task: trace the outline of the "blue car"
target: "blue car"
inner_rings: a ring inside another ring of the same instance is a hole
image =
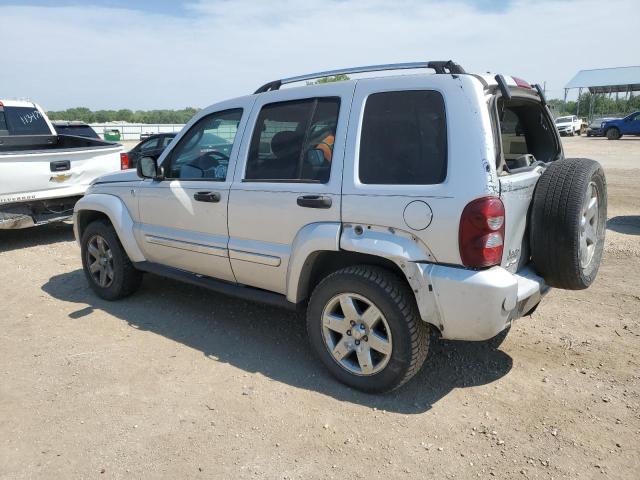
[[[621,119],[614,119],[603,122],[601,129],[609,140],[616,140],[620,138],[624,135],[640,135],[640,111],[631,114]]]

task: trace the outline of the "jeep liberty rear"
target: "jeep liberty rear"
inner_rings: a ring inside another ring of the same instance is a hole
[[[325,366],[339,380],[362,391],[381,392],[399,387],[419,371],[427,355],[430,327],[446,339],[500,342],[514,320],[533,312],[550,287],[576,289],[589,287],[596,276],[602,253],[606,215],[606,185],[600,165],[587,159],[564,159],[561,143],[541,90],[513,77],[471,75],[451,61],[350,68],[271,81],[252,95],[212,105],[195,116],[158,160],[147,157],[140,159],[137,170],[100,177],[76,206],[74,226],[88,283],[99,296],[111,301],[131,294],[140,286],[143,272],[152,272],[239,297],[305,310],[310,343]],[[419,68],[433,69],[436,73],[373,78],[287,88],[282,85],[333,75]]]

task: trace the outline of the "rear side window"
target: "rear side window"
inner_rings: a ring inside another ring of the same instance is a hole
[[[339,98],[329,97],[276,103],[264,105],[258,117],[252,139],[245,177],[245,181],[268,181],[325,183],[329,181],[340,102]]]
[[[434,91],[420,90],[377,93],[369,96],[366,103],[363,118],[359,157],[359,177],[362,184],[424,185],[441,183],[446,178],[447,158],[447,134],[444,101],[441,94]]]
[[[5,133],[8,129],[5,117],[4,111],[1,108],[0,110],[0,132],[5,131]]]
[[[159,138],[154,138],[146,141],[141,144],[140,149],[141,152],[147,152],[155,149],[158,148],[158,144]]]
[[[87,126],[64,126],[54,125],[55,130],[58,134],[65,135],[77,136],[89,138],[99,139],[99,138],[95,131],[91,127]]]
[[[51,132],[43,116],[36,108],[30,107],[5,107],[4,111],[9,132],[12,135],[51,135]]]

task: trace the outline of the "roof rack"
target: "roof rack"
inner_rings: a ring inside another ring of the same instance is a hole
[[[292,77],[277,80],[267,83],[254,92],[256,94],[277,90],[283,85],[298,82],[331,76],[381,71],[426,68],[435,70],[436,74],[462,74],[466,73],[462,67],[451,60],[447,61],[440,61],[418,62],[376,65],[346,68],[342,69],[320,72]]]

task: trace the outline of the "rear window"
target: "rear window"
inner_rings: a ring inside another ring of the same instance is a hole
[[[359,158],[359,177],[362,184],[423,185],[441,183],[446,178],[447,156],[447,134],[444,101],[441,94],[434,91],[420,90],[377,93],[368,97],[365,107],[362,128]]]
[[[5,106],[4,111],[9,133],[12,135],[50,135],[51,132],[42,114],[35,107],[9,107]]]
[[[69,126],[53,125],[57,133],[63,135],[79,136],[82,137],[98,139],[99,137],[95,131],[91,127],[87,126]]]

